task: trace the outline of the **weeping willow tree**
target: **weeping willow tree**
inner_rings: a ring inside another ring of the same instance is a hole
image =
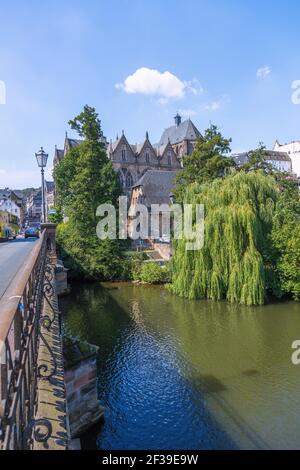
[[[248,305],[260,305],[264,303],[266,289],[271,269],[268,265],[269,236],[272,226],[272,219],[278,191],[274,179],[260,171],[246,173],[242,171],[222,179],[217,179],[208,184],[201,185],[194,183],[187,186],[184,197],[184,202],[192,204],[204,204],[205,217],[204,232],[204,245],[201,250],[191,251],[186,250],[186,239],[174,240],[174,255],[172,261],[172,281],[171,290],[178,295],[192,299],[201,299],[206,298],[216,300],[226,299],[231,302],[237,302]]]

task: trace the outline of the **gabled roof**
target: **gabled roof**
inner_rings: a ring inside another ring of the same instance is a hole
[[[16,195],[18,199],[22,199],[24,198],[24,194],[22,190],[13,190],[14,194]]]
[[[122,142],[128,146],[133,152],[134,154],[133,146],[129,144],[124,134],[123,133],[121,137],[116,139],[115,141],[110,143],[107,150],[108,150],[109,154],[110,152],[114,152],[117,149],[121,142]]]
[[[54,191],[54,182],[52,181],[45,181],[45,188],[47,193],[50,193]]]
[[[169,141],[167,144],[162,144],[161,146],[158,142],[158,144],[154,144],[153,147],[154,148],[156,153],[158,157],[162,157],[164,154],[167,148],[169,147],[172,152],[174,153],[173,147],[171,145]]]
[[[167,144],[169,140],[172,145],[180,142],[186,140],[191,140],[193,141],[201,138],[201,134],[193,123],[190,119],[189,119],[177,125],[179,126],[174,125],[166,129],[163,133],[159,142],[159,145]]]
[[[6,188],[4,189],[0,189],[0,199],[8,199],[14,194],[18,200],[23,198],[23,194],[22,191],[14,190],[8,189],[10,188]]]
[[[135,145],[137,155],[141,153],[145,146],[147,145],[152,149],[156,156],[157,156],[157,154],[154,147],[151,143],[149,139],[148,132],[146,133],[146,137],[143,143]]]
[[[146,199],[146,205],[157,204],[170,204],[170,193],[174,185],[175,177],[178,171],[151,170],[147,170],[141,178],[133,185],[132,189],[141,186],[143,187],[143,192]]]
[[[53,158],[54,164],[58,163],[63,159],[64,155],[64,150],[55,148],[54,159]]]

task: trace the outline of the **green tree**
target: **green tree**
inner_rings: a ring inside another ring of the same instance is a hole
[[[221,133],[215,125],[211,125],[205,132],[203,138],[199,139],[192,154],[184,158],[184,168],[178,175],[176,179],[177,184],[175,193],[177,198],[181,201],[185,189],[187,185],[196,182],[201,184],[224,176],[227,170],[235,166],[235,164],[232,159],[225,155],[230,152],[231,139],[224,138]]]
[[[62,161],[56,167],[54,173],[58,204],[68,222],[58,229],[57,237],[61,250],[62,256],[73,277],[97,279],[110,279],[121,276],[122,256],[122,246],[118,240],[99,240],[96,234],[96,227],[99,220],[96,215],[97,207],[103,203],[113,204],[117,209],[118,201],[121,190],[117,176],[113,169],[111,161],[107,159],[106,151],[101,140],[102,132],[99,118],[94,108],[85,105],[83,112],[70,121],[71,127],[76,130],[84,140],[75,148],[71,149]]]
[[[260,142],[258,148],[248,152],[248,161],[241,166],[240,170],[247,172],[251,171],[260,170],[264,171],[267,174],[275,174],[276,172],[272,165],[266,161],[267,152],[266,148],[262,142]]]
[[[89,141],[93,141],[95,142],[100,141],[103,136],[101,128],[101,123],[96,112],[95,108],[85,105],[83,111],[77,116],[72,120],[69,121],[70,127],[78,133],[80,137],[82,137]]]
[[[246,173],[242,171],[229,175],[223,179],[219,178],[205,184],[194,183],[187,186],[184,196],[184,202],[194,205],[204,204],[205,213],[204,236],[204,245],[202,249],[193,251],[186,251],[186,239],[174,240],[175,253],[172,259],[172,283],[171,290],[178,295],[192,299],[208,298],[215,300],[226,299],[232,302],[237,302],[248,305],[260,305],[264,303],[266,290],[275,285],[272,279],[275,275],[269,260],[270,256],[268,250],[274,210],[278,192],[277,186],[273,177],[266,175],[261,171]]]
[[[278,253],[277,262],[277,268],[280,278],[282,291],[287,294],[291,293],[296,300],[300,300],[300,201],[298,188],[291,181],[282,179],[280,183],[281,191],[276,208],[272,233],[272,240]]]

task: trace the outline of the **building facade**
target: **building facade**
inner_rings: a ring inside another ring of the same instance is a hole
[[[26,203],[26,213],[28,222],[35,222],[33,221],[39,222],[41,221],[42,209],[42,191],[43,190],[39,189],[38,190],[34,190],[28,197]]]
[[[300,140],[285,144],[280,144],[276,139],[276,141],[273,148],[274,151],[286,152],[291,159],[292,163],[292,171],[296,174],[299,179],[300,175]]]
[[[45,193],[44,197],[45,199],[46,213],[49,214],[54,207],[54,182],[52,181],[45,181]]]
[[[147,208],[148,216],[148,239],[153,238],[151,223],[152,205],[161,205],[160,211],[158,215],[158,223],[157,228],[159,233],[157,238],[161,238],[169,234],[164,233],[163,220],[164,212],[163,208],[167,208],[166,215],[170,213],[168,208],[172,202],[173,189],[175,182],[177,171],[155,170],[149,170],[132,186],[130,205],[128,213],[128,234],[132,237],[134,224],[138,214],[138,206],[141,204]]]
[[[147,131],[143,142],[139,144],[131,144],[127,139],[124,132],[114,141],[111,140],[108,145],[104,139],[108,159],[111,160],[114,169],[117,173],[124,193],[130,197],[131,189],[147,170],[153,170],[170,171],[179,170],[182,166],[182,161],[185,155],[191,154],[197,141],[201,136],[199,131],[190,119],[182,122],[181,117],[177,114],[175,117],[175,124],[164,131],[158,143],[152,144]],[[75,139],[69,139],[66,133],[64,149],[59,149],[55,147],[54,161],[54,166],[58,164],[70,149],[78,145],[82,141]]]
[[[265,161],[271,165],[275,169],[281,172],[292,173],[292,161],[290,157],[286,152],[280,151],[276,151],[266,150],[265,155]],[[243,152],[245,153],[233,154],[232,153],[231,157],[236,163],[238,167],[248,162],[248,152]]]
[[[0,189],[0,209],[1,211],[9,213],[16,223],[20,224],[23,215],[22,198],[20,201],[19,195],[9,188]]]

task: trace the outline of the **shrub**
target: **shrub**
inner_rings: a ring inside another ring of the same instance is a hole
[[[153,262],[143,262],[140,268],[135,274],[135,279],[142,282],[152,284],[157,284],[167,282],[168,278],[168,269],[166,266],[162,267],[157,263]]]

